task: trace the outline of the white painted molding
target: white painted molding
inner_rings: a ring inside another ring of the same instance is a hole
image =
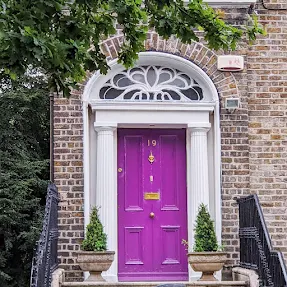
[[[117,127],[117,123],[101,122],[94,122],[94,128],[96,132],[105,131],[115,131]]]
[[[207,3],[211,6],[220,6],[243,7],[248,7],[252,4],[256,3],[257,0],[205,0],[203,1]],[[185,1],[188,2],[190,1]]]
[[[192,195],[188,196],[189,200],[188,205],[193,207],[188,210],[190,211],[189,216],[191,222],[189,222],[189,226],[194,226],[199,205],[203,203],[205,205],[209,208],[210,203],[209,200],[209,187],[208,164],[209,164],[208,160],[207,137],[207,133],[210,128],[204,127],[193,127],[189,129],[191,140],[190,164],[191,190]],[[194,237],[192,236],[188,240],[190,243],[189,248],[192,248],[194,244]],[[188,250],[191,252],[192,250]]]
[[[165,53],[151,52],[144,52],[139,55],[138,65],[142,64],[146,65],[150,64],[157,65],[170,66],[189,74],[199,82],[209,97],[209,101],[189,103],[175,102],[170,103],[166,102],[148,102],[144,103],[132,102],[119,102],[99,99],[97,94],[101,86],[106,80],[125,68],[117,64],[115,59],[111,64],[111,69],[108,74],[104,76],[97,73],[90,79],[84,89],[83,100],[89,104],[93,112],[93,117],[84,116],[84,136],[99,131],[98,136],[98,140],[88,145],[84,145],[84,158],[89,162],[84,164],[84,177],[89,189],[85,186],[85,196],[91,196],[91,192],[98,194],[104,188],[98,188],[101,184],[96,177],[97,184],[93,184],[90,178],[94,178],[96,173],[90,174],[91,161],[96,161],[97,167],[97,177],[101,176],[98,171],[103,168],[101,162],[108,160],[110,168],[110,172],[109,183],[113,194],[109,193],[109,201],[103,204],[109,204],[108,211],[115,210],[111,214],[112,219],[106,219],[108,236],[113,241],[108,243],[116,252],[116,259],[106,278],[113,281],[117,281],[117,177],[116,170],[117,148],[117,135],[115,131],[116,127],[124,128],[128,127],[139,128],[172,128],[179,127],[189,129],[201,128],[205,130],[211,128],[215,136],[209,144],[212,146],[213,154],[213,159],[209,162],[214,179],[214,184],[212,190],[215,199],[213,216],[216,224],[216,231],[219,242],[221,239],[221,181],[220,177],[221,173],[220,166],[221,159],[220,148],[219,102],[217,91],[213,83],[206,73],[197,66],[183,58]],[[189,197],[188,202],[192,202],[196,201],[196,195],[192,194],[192,184],[191,152],[192,154],[191,143],[192,139],[189,131],[186,144],[187,152],[187,186]],[[192,222],[194,218],[188,217],[188,238],[192,237],[193,229]],[[107,153],[107,148],[113,157],[113,161],[104,157],[104,153],[100,153],[104,148]],[[206,137],[202,135],[201,142],[205,151]],[[89,221],[85,211],[85,225]],[[210,113],[215,120],[210,124]],[[93,150],[97,150],[97,156],[93,157]],[[189,276],[191,279],[195,274],[190,271]],[[193,206],[189,204],[189,215]],[[89,125],[89,121],[94,122],[94,126]],[[90,199],[85,199],[85,204],[89,202]],[[97,196],[96,203],[100,202],[99,198]],[[102,137],[106,137],[105,143]],[[88,184],[86,178],[90,179]],[[107,171],[108,167],[103,169]]]
[[[83,162],[84,184],[84,207],[83,205],[84,213],[84,234],[86,234],[86,226],[89,224],[90,220],[90,166],[90,161],[89,157],[90,153],[90,147],[89,126],[89,118],[88,111],[89,107],[87,101],[83,101],[82,103],[83,115],[83,152],[84,150],[83,157]],[[89,272],[84,272],[84,279],[86,280],[89,276]]]
[[[90,187],[89,158],[89,148],[90,150],[89,143],[89,126],[88,107],[88,103],[84,100],[82,104],[83,114],[83,147],[84,151],[83,160],[84,183],[84,207],[83,205],[84,213],[84,222],[85,228],[90,220]],[[86,227],[84,232],[86,233]]]
[[[192,122],[194,123],[189,123],[187,126],[188,130],[191,131],[195,129],[201,129],[199,128],[207,129],[207,131],[211,128],[211,124],[210,123],[200,122]]]
[[[216,102],[216,106],[214,112],[214,126],[213,124],[214,132],[214,147],[213,145],[214,153],[214,165],[215,169],[214,174],[214,180],[215,202],[215,214],[214,218],[215,222],[215,228],[218,242],[221,246],[222,221],[222,209],[221,211],[222,206],[221,185],[222,180],[221,159],[221,140],[220,117],[220,109],[219,102]]]
[[[126,102],[119,102],[107,100],[90,100],[89,103],[93,111],[94,110],[135,110],[141,111],[146,110],[152,110],[157,111],[155,110],[168,111],[184,111],[182,110],[191,111],[213,111],[216,104],[215,102],[198,102],[194,103],[180,102]]]
[[[189,228],[195,226],[196,218],[198,210],[199,205],[202,203],[209,207],[209,187],[208,164],[207,133],[211,127],[193,127],[190,123],[188,128],[187,133],[189,140],[189,146],[186,148],[189,149],[188,155],[189,157],[189,163],[187,171],[189,179],[189,184],[187,197],[188,211],[188,224]],[[195,243],[193,230],[188,230],[188,242],[189,252],[193,252],[194,243]],[[190,281],[198,276],[198,272],[194,272],[190,267],[189,272],[189,277]]]
[[[109,125],[94,125],[97,133],[97,163],[96,186],[96,205],[99,209],[99,216],[104,227],[104,231],[107,235],[107,248],[112,251],[117,250],[117,224],[115,224],[117,221],[117,193],[115,192],[116,184],[116,168],[114,164],[115,152],[114,153],[116,127]],[[117,276],[117,260],[114,260],[109,270],[103,274],[110,282],[112,278]]]
[[[171,54],[160,52],[140,52],[139,55],[139,60],[135,64],[135,66],[148,65],[166,66],[174,68],[187,74],[192,76],[193,79],[202,87],[205,98],[204,102],[214,102],[218,101],[217,91],[212,81],[205,72],[201,69],[195,64],[188,60],[178,56]],[[125,69],[123,66],[117,63],[117,59],[110,61],[109,65],[111,69],[107,75],[101,75],[99,72],[95,73],[89,81],[84,90],[83,100],[88,100],[90,104],[94,100],[99,100],[99,92],[100,90],[108,80]],[[115,104],[119,102],[114,101]]]

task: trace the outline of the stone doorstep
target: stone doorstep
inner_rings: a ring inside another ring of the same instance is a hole
[[[219,287],[224,286],[228,286],[247,287],[248,285],[246,281],[208,281],[210,282],[202,281],[196,281],[192,282],[187,282],[189,283],[183,282],[120,282],[116,283],[108,282],[98,282],[100,283],[92,282],[66,282],[61,284],[61,287],[89,287],[87,286],[94,287],[154,287],[159,285],[168,284],[183,284],[187,287],[206,287],[215,286]]]

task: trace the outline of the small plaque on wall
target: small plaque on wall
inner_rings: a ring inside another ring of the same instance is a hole
[[[228,71],[232,72],[241,71],[244,69],[244,59],[242,56],[232,55],[220,55],[222,56],[218,56],[217,66],[218,70],[223,71]]]

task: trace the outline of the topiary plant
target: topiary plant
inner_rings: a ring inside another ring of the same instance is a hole
[[[194,252],[213,251],[217,251],[220,249],[217,240],[214,228],[214,222],[212,221],[209,213],[206,206],[202,203],[199,207],[198,213],[197,215],[195,229],[194,228],[195,233],[194,237],[195,239]]]
[[[83,241],[81,246],[82,250],[87,251],[106,251],[107,249],[107,236],[104,232],[103,230],[103,226],[99,218],[98,212],[98,208],[97,207],[93,207],[91,213],[90,219],[90,223],[87,226],[87,230],[85,238]]]

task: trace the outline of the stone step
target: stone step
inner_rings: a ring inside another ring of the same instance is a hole
[[[177,285],[179,285],[179,287],[211,287],[215,286],[219,287],[223,286],[228,287],[234,286],[241,287],[245,287],[249,285],[244,281],[196,281],[192,282],[119,282],[115,283],[105,282],[97,282],[99,283],[91,282],[66,282],[61,284],[61,287],[117,287],[155,287],[161,285],[166,285],[161,287],[168,287],[167,284],[171,287],[176,287],[175,285]],[[174,285],[174,286],[171,285],[174,284]]]

